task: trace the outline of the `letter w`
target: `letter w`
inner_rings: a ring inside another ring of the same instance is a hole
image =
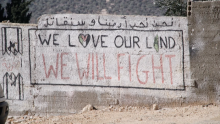
[[[40,34],[38,36],[42,45],[46,42],[46,43],[48,46],[50,41],[51,35],[50,33],[49,38],[48,40],[45,39],[42,41]]]
[[[44,67],[46,78],[49,78],[51,70],[53,71],[55,77],[57,78],[58,72],[58,65],[59,53],[57,54],[56,65],[56,71],[55,71],[53,66],[51,64],[49,69],[47,74],[46,67],[44,54],[42,54],[43,59]]]

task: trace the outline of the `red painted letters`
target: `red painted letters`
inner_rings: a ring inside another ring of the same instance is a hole
[[[104,73],[104,78],[107,79],[113,79],[109,76],[108,78],[106,75],[105,60],[105,54],[103,54],[103,61]]]
[[[129,54],[129,78],[131,82],[131,59]]]
[[[165,57],[169,58],[169,62],[170,72],[171,84],[173,84],[172,71],[172,67],[171,58],[175,57],[175,55],[165,55]]]
[[[51,64],[48,71],[48,72],[47,74],[46,67],[44,54],[42,54],[44,67],[46,78],[49,78],[51,70],[53,71],[55,77],[57,78],[58,72],[58,63],[59,57],[59,53],[57,53],[56,67],[56,71],[55,71],[53,66]]]
[[[63,63],[63,55],[68,55],[68,53],[61,53],[61,79],[69,79],[69,77],[64,77],[63,74],[63,67],[68,65],[64,64]]]
[[[148,80],[148,72],[150,71],[141,71],[146,74],[146,78],[145,82],[144,82],[139,79],[138,70],[139,63],[142,58],[146,56],[147,55],[144,55],[140,57],[137,62],[136,70],[137,78],[139,82],[139,83],[144,84],[146,84]]]
[[[97,76],[97,80],[103,80],[103,77],[99,77],[99,73],[98,64],[98,54],[96,52],[96,66]]]
[[[155,64],[156,60],[154,55],[142,55],[138,58],[136,66],[136,71],[132,72],[132,66],[133,66],[135,62],[131,60],[131,55],[122,53],[121,54],[117,54],[117,62],[117,67],[118,81],[121,81],[121,74],[123,71],[123,75],[126,71],[128,75],[129,74],[127,77],[130,81],[135,80],[141,84],[145,84],[149,82],[157,83],[156,82],[156,76],[159,76],[161,80],[161,83],[164,83],[164,77],[163,66],[169,66],[170,70],[169,69],[170,75],[170,83],[173,84],[173,79],[172,60],[174,59],[175,55],[164,55],[166,56],[160,55],[159,58],[159,67],[158,65],[156,66]],[[81,61],[79,61],[77,52],[76,54],[75,52],[76,61],[74,62],[77,66],[78,76],[80,80],[83,80],[83,78],[89,79],[90,76],[94,81],[95,77],[95,72],[97,80],[102,80],[106,79],[110,80],[112,79],[111,75],[106,74],[106,54],[103,53],[102,58],[103,59],[99,59],[98,54],[90,53],[88,54],[88,58],[86,62],[87,68],[85,69],[81,69],[84,68],[83,65],[80,65]],[[54,76],[57,80],[58,76],[59,71],[61,74],[61,79],[66,80],[70,79],[70,74],[69,77],[64,75],[68,73],[69,72],[63,72],[66,70],[63,68],[70,68],[71,65],[66,65],[68,64],[64,63],[65,58],[67,58],[69,54],[64,52],[59,55],[59,53],[57,53],[56,60],[56,66],[54,67],[53,65],[49,65],[49,69],[47,70],[45,55],[43,53],[42,56],[43,60],[44,70],[46,77],[47,78],[54,78],[50,76],[52,71]],[[145,59],[152,62],[152,71],[149,67],[150,70],[142,71],[143,72],[138,71],[141,67],[140,68],[140,63],[144,57],[149,58],[149,57],[152,59]],[[121,64],[120,57],[125,56],[125,55],[127,56],[123,58],[129,58],[125,61],[129,61],[127,62],[123,62],[123,64]],[[132,79],[132,73],[136,73],[136,78]],[[145,79],[141,79],[140,76],[140,72],[141,74],[145,73],[143,75]],[[150,80],[149,79],[149,73],[152,74],[152,81]],[[59,65],[59,56],[60,58],[60,72],[58,69]],[[164,59],[165,62],[163,63],[163,57],[169,58],[168,59]],[[169,65],[162,65],[165,63],[169,63]],[[90,60],[92,65],[90,68]],[[102,66],[100,63],[103,63],[103,69]],[[127,67],[127,70],[122,68]],[[111,59],[112,62],[116,62],[116,61],[112,60]],[[104,74],[101,77],[100,74]],[[126,77],[126,74],[122,76]],[[160,71],[155,71],[157,69]],[[111,67],[115,67],[113,66],[111,65]],[[91,68],[91,72],[90,74],[90,70]]]
[[[78,72],[80,80],[82,80],[85,74],[85,76],[88,80],[89,75],[89,71],[90,61],[90,55],[89,53],[87,64],[87,73],[84,69],[82,75],[80,73],[80,69],[78,59],[77,52],[76,55],[76,60]]]

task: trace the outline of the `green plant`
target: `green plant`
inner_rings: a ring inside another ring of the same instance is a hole
[[[156,0],[156,5],[159,7],[165,8],[166,9],[166,13],[165,11],[164,15],[169,16],[187,16],[187,5],[186,1],[182,0],[177,0],[179,1],[175,0]]]
[[[32,13],[28,11],[30,10],[29,9],[28,7],[31,3],[33,0],[28,1],[24,0],[11,0],[11,1],[9,4],[8,2],[6,7],[7,13],[7,20],[10,20],[10,22],[19,23],[29,23]]]
[[[6,17],[4,15],[4,7],[3,9],[0,3],[0,21],[1,23],[4,19],[5,20]]]

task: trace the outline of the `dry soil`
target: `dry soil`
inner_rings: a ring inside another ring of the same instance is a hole
[[[220,124],[220,106],[216,105],[200,105],[198,106],[177,107],[173,108],[161,108],[158,110],[153,110],[152,108],[142,107],[136,107],[126,106],[128,107],[112,106],[108,107],[97,110],[93,110],[70,115],[66,116],[47,116],[49,117],[41,116],[20,116],[15,117],[9,116],[6,124]]]

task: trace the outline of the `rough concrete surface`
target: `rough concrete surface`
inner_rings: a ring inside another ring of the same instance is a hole
[[[219,71],[219,60],[220,47],[219,26],[220,22],[219,20],[220,14],[219,16],[220,5],[220,1],[216,1],[214,2],[191,2],[192,13],[189,17],[188,15],[189,27],[189,33],[190,55],[190,69],[192,81],[197,85],[197,88],[193,89],[192,92],[197,95],[197,100],[202,101],[212,101],[214,102],[219,101],[219,78],[220,80]]]
[[[188,17],[161,17],[113,15],[89,15],[67,14],[45,15],[41,16],[37,25],[33,25],[2,23],[0,25],[1,30],[0,32],[1,50],[0,59],[1,71],[0,76],[2,80],[1,84],[4,89],[5,96],[9,102],[11,115],[22,115],[26,113],[39,113],[43,115],[58,115],[63,114],[76,113],[83,109],[88,104],[99,106],[119,105],[120,106],[151,106],[156,103],[159,106],[184,106],[190,104],[198,104],[219,103],[219,46],[219,11],[220,3],[217,1],[213,2],[189,2],[188,10]]]
[[[0,76],[4,78],[2,84],[5,95],[10,105],[10,114],[15,115],[24,114],[28,112],[45,114],[65,114],[78,112],[85,106],[89,104],[100,106],[117,105],[125,106],[129,105],[136,106],[149,106],[156,104],[166,106],[178,106],[187,103],[187,99],[192,94],[185,88],[193,86],[190,80],[189,52],[187,18],[183,17],[153,17],[143,16],[89,15],[65,14],[58,14],[56,15],[43,15],[39,20],[37,25],[24,25],[5,23],[0,24],[1,31],[0,38],[2,51],[1,58],[1,72]]]

